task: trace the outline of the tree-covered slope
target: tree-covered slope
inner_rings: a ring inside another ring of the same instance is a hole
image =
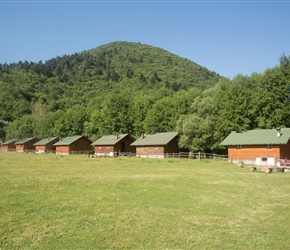
[[[114,42],[90,50],[51,59],[45,62],[41,61],[37,63],[27,61],[10,64],[0,64],[0,119],[1,127],[0,138],[6,138],[7,126],[12,122],[16,122],[27,115],[39,121],[50,112],[61,111],[65,112],[75,106],[79,105],[89,112],[95,109],[105,109],[112,100],[118,100],[118,95],[130,97],[123,102],[129,103],[142,93],[150,99],[150,107],[157,100],[167,95],[171,96],[178,92],[195,88],[203,90],[214,86],[221,77],[217,74],[187,59],[182,58],[162,49],[138,43],[126,42]],[[28,134],[33,133],[35,134],[35,129],[31,129]],[[28,133],[24,132],[22,137]]]
[[[113,81],[118,81],[131,86],[135,85],[140,88],[146,88],[146,84],[151,90],[153,85],[161,86],[175,90],[186,89],[193,87],[204,89],[211,87],[216,83],[219,77],[217,74],[189,60],[177,56],[162,49],[138,43],[122,42],[116,42],[99,47],[87,52],[95,58],[89,61],[95,61],[97,65],[102,65],[102,68],[105,79],[110,79]]]
[[[66,56],[54,58],[43,63],[21,62],[9,65],[5,64],[0,65],[0,140],[17,139],[34,136],[40,137],[84,135],[94,140],[104,135],[119,133],[128,133],[137,138],[141,133],[149,134],[158,132],[177,131],[181,133],[180,146],[193,151],[211,151],[218,152],[221,148],[218,144],[232,131],[290,127],[290,56],[282,55],[278,66],[265,70],[262,74],[255,73],[250,76],[237,75],[232,81],[220,76],[195,63],[158,48],[142,44],[125,42],[114,42],[94,49]]]

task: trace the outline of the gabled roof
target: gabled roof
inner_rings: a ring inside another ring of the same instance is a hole
[[[36,137],[32,137],[30,138],[26,138],[22,140],[15,143],[15,145],[19,145],[24,144],[32,140],[37,139]]]
[[[287,144],[290,137],[290,128],[281,128],[280,130],[281,136],[277,138],[277,133],[276,129],[254,130],[247,131],[241,132],[232,132],[219,144],[223,146],[228,145],[266,145],[271,144],[275,145],[280,144]]]
[[[104,136],[100,138],[91,144],[92,145],[96,146],[97,145],[101,146],[102,145],[115,145],[127,136],[130,136],[134,141],[134,137],[133,139],[129,134],[119,134],[117,138],[117,135],[110,135]]]
[[[52,145],[57,146],[67,146],[73,143],[83,137],[84,136],[74,136],[70,137],[66,137],[59,141]]]
[[[59,137],[50,137],[43,139],[33,144],[35,146],[44,146],[52,142],[58,138]]]
[[[131,144],[131,146],[137,146],[162,145],[166,145],[180,133],[176,132],[165,132],[163,133],[158,133],[151,135],[145,135],[144,138],[140,138]]]
[[[12,139],[7,141],[2,143],[2,145],[7,145],[13,143],[15,143],[15,139]]]

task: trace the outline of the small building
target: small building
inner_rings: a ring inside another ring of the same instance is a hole
[[[87,138],[83,136],[72,136],[70,137],[60,138],[59,141],[52,145],[56,148],[55,149],[56,154],[85,154],[92,151],[92,149],[91,145],[92,141]]]
[[[222,146],[227,146],[228,152],[228,156],[229,160],[233,162],[244,161],[245,163],[261,165],[275,165],[276,161],[280,159],[290,159],[290,128],[276,129],[254,130],[240,132],[232,132],[219,144]]]
[[[33,151],[35,150],[34,145],[34,143],[38,142],[39,140],[38,138],[34,137],[30,138],[26,138],[22,140],[15,143],[16,147],[16,152],[26,152]]]
[[[162,133],[158,133],[151,135],[146,135],[142,134],[141,137],[130,145],[136,147],[136,155],[138,156],[152,158],[164,158],[165,153],[166,154],[179,153],[180,151],[178,144],[179,137],[179,133],[177,132],[166,132]]]
[[[16,149],[15,141],[16,140],[13,139],[9,140],[5,142],[2,143],[1,150],[4,152],[15,151]]]
[[[59,137],[47,137],[49,138],[45,138],[39,141],[34,144],[36,152],[37,153],[51,153],[55,152],[55,146],[52,144],[55,144],[59,139]]]
[[[133,137],[128,134],[118,134],[116,135],[112,135],[104,136],[92,143],[93,148],[94,146],[95,155],[99,156],[103,156],[107,155],[109,156],[113,156],[117,154],[127,154],[128,152],[133,153],[135,153],[136,148],[132,146],[130,144],[136,140]]]

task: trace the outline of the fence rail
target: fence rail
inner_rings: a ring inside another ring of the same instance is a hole
[[[130,152],[123,152],[105,153],[97,154],[96,155],[94,151],[77,151],[61,152],[57,152],[54,150],[39,151],[33,150],[23,150],[25,151],[19,153],[25,153],[52,154],[58,154],[62,155],[63,154],[78,155],[83,154],[89,157],[131,157],[152,158],[162,158],[185,159],[202,160],[207,159],[216,160],[220,159],[224,160],[228,160],[228,155],[221,155],[213,153],[209,153],[195,152],[197,153],[189,152],[168,153],[156,155],[150,154],[138,154]],[[8,152],[16,152],[15,148],[14,150],[9,150]],[[7,152],[7,151],[4,151],[0,149],[0,152]]]
[[[220,159],[224,160],[228,160],[228,155],[221,155],[213,153],[205,153],[199,152],[195,153],[191,152],[187,152],[169,153],[157,155],[149,154],[137,154],[129,152],[120,152],[119,151],[118,156],[129,156],[133,157],[152,158],[166,158],[185,159],[195,159],[199,160],[208,159],[216,160]]]
[[[221,159],[228,160],[228,155],[220,155],[213,153],[205,153],[199,152],[195,153],[191,152],[180,152],[178,153],[168,153],[164,155],[164,158],[172,158],[189,159],[195,159],[199,160],[208,159],[213,159],[213,160],[217,159]]]
[[[77,151],[61,152],[57,152],[54,150],[43,150],[39,151],[37,150],[25,149],[21,151],[16,151],[16,149],[12,149],[4,150],[0,149],[0,152],[13,152],[25,154],[35,154],[33,153],[42,154],[68,154],[72,155],[85,154],[85,155],[95,153],[92,150],[88,151],[89,150]]]

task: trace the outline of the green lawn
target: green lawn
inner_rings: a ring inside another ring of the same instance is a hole
[[[275,172],[268,174],[261,171],[250,172],[248,167],[240,168],[223,160],[219,162],[190,160],[123,158],[87,158],[83,155],[74,156],[44,155],[13,153],[0,153],[0,249],[207,249],[290,249],[290,173],[281,173]]]

